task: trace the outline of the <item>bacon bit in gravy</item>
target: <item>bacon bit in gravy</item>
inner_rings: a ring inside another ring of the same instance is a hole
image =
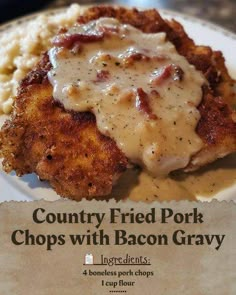
[[[104,34],[102,33],[85,34],[79,33],[75,33],[77,34],[64,34],[57,36],[53,39],[53,45],[57,46],[58,47],[62,47],[70,49],[74,46],[74,44],[79,42],[83,43],[87,43],[96,42],[101,40],[104,38]]]
[[[142,88],[137,88],[136,103],[136,107],[138,110],[143,112],[147,114],[149,118],[149,119],[156,120],[157,118],[158,117],[154,114],[153,114],[148,102],[148,94],[145,92],[144,92]]]
[[[110,76],[110,75],[109,71],[103,70],[101,70],[97,72],[97,77],[95,81],[94,81],[95,83],[100,82],[104,82],[108,80]]]
[[[151,84],[154,86],[160,85],[161,84],[165,81],[171,77],[174,81],[182,81],[184,76],[184,72],[180,67],[173,64],[170,64],[159,69],[153,73],[154,78],[151,80]]]
[[[168,65],[166,66],[165,66],[161,68],[154,72],[154,77],[151,81],[151,84],[155,86],[158,85],[162,84],[165,81],[169,78],[171,77],[172,71],[172,65]]]
[[[149,61],[150,59],[151,58],[141,53],[135,53],[131,55],[130,58],[136,61],[145,60],[145,61]]]
[[[124,60],[126,65],[130,65],[134,64],[135,61],[150,61],[151,59],[150,57],[144,54],[137,52],[138,53],[133,53],[129,55],[129,56],[124,59],[126,60]]]

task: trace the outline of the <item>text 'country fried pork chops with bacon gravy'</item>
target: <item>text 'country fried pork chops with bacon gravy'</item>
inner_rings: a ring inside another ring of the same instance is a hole
[[[234,82],[228,74],[222,54],[204,46],[197,46],[186,34],[180,24],[173,20],[169,21],[163,20],[156,9],[141,11],[119,7],[99,6],[88,8],[79,18],[77,23],[69,29],[62,30],[52,39],[52,47],[43,55],[37,67],[28,74],[19,87],[11,118],[5,122],[0,134],[0,152],[3,159],[3,169],[7,172],[15,170],[18,175],[35,172],[42,180],[48,180],[59,195],[75,199],[110,196],[113,187],[126,175],[133,171],[137,182],[145,187],[151,187],[152,195],[175,194],[183,198],[185,194],[194,199],[183,187],[177,187],[176,182],[167,176],[174,171],[190,172],[236,151],[236,132],[235,113],[232,106],[235,102]],[[172,186],[173,193],[165,189]]]

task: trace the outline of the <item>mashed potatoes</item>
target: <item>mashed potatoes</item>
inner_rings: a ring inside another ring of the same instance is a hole
[[[3,113],[8,114],[11,110],[14,97],[16,93],[19,81],[33,68],[38,61],[41,53],[50,47],[51,38],[56,34],[61,27],[68,27],[72,25],[81,13],[81,6],[74,4],[65,11],[58,13],[55,15],[41,15],[25,24],[15,25],[10,29],[0,34],[0,114]]]

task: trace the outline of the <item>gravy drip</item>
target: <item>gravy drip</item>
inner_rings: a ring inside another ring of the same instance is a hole
[[[160,201],[179,200],[197,200],[202,197],[206,200],[210,200],[216,197],[217,194],[223,195],[225,190],[236,185],[236,154],[233,154],[226,157],[204,167],[195,172],[190,173],[176,172],[171,176],[164,178],[155,178],[149,175],[144,171],[140,171],[140,169],[129,169],[122,175],[109,197],[117,200],[129,198],[134,201],[152,201],[156,200]]]

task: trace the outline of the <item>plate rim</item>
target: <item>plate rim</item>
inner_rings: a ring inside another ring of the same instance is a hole
[[[114,4],[103,2],[105,3],[97,4],[95,3],[87,5],[82,5],[78,4],[80,7],[85,9],[94,6],[101,6],[106,5],[115,7],[119,7],[136,8],[140,10],[152,9],[156,9],[161,14],[165,14],[169,16],[175,16],[180,17],[186,20],[193,22],[195,21],[202,25],[210,28],[211,29],[216,30],[220,33],[225,35],[236,41],[236,32],[234,32],[213,22],[206,20],[180,12],[174,10],[168,9],[164,9],[156,7],[151,6],[149,7],[143,7],[123,5]],[[15,24],[20,24],[28,21],[33,20],[33,18],[42,14],[47,15],[53,15],[58,12],[61,12],[66,9],[73,5],[72,3],[71,5],[69,5],[57,8],[39,10],[36,12],[24,15],[13,19],[2,24],[0,24],[0,34],[9,29]]]

